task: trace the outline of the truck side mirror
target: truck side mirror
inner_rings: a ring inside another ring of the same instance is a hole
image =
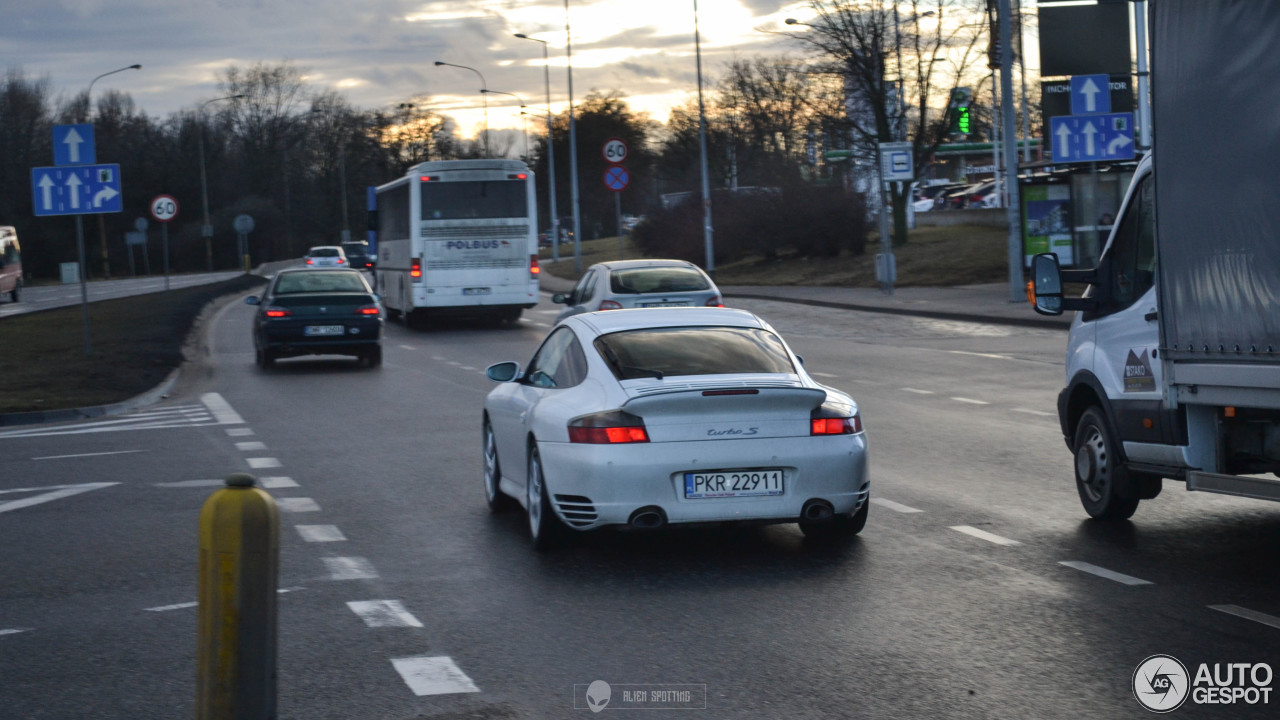
[[[1033,257],[1031,267],[1033,282],[1033,301],[1036,312],[1045,315],[1060,315],[1063,311],[1063,296],[1061,272],[1057,255],[1052,253],[1042,253]]]

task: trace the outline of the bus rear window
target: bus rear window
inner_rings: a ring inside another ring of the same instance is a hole
[[[422,220],[490,219],[503,218],[528,218],[527,188],[524,180],[504,180],[478,181],[436,181],[420,183],[421,193]]]

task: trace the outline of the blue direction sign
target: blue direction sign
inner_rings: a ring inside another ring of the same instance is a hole
[[[1110,78],[1105,74],[1071,76],[1070,82],[1071,114],[1076,115],[1103,113],[1111,113]]]
[[[121,179],[118,164],[63,167],[42,167],[32,168],[32,187],[35,215],[40,216],[113,213],[122,211]]]
[[[1134,131],[1131,113],[1114,113],[1110,114],[1061,116],[1049,119],[1053,161],[1059,163],[1125,160],[1134,158]]]
[[[69,125],[54,125],[53,132],[54,162],[56,166],[79,165],[93,165],[96,161],[96,153],[93,124],[71,124]]]

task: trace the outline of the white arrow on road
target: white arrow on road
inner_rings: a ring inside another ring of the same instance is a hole
[[[1096,104],[1096,95],[1101,91],[1094,82],[1092,78],[1087,78],[1081,88],[1081,93],[1086,96],[1086,112],[1095,112]]]
[[[1085,156],[1092,158],[1095,154],[1094,137],[1098,131],[1091,122],[1086,122],[1081,131],[1085,136],[1086,146]]]
[[[62,141],[68,145],[68,151],[70,162],[75,163],[79,163],[79,145],[84,141],[72,126]]]
[[[70,188],[70,204],[72,209],[79,209],[79,188],[82,183],[73,171],[65,182]]]
[[[94,207],[102,207],[103,202],[108,201],[120,193],[110,186],[104,187],[94,196],[93,203]]]
[[[55,184],[48,174],[44,174],[37,184],[41,190],[41,196],[43,207],[46,211],[52,209],[52,196],[51,187]]]
[[[1109,144],[1107,148],[1107,155],[1114,155],[1121,151],[1128,144],[1132,143],[1132,139],[1123,135],[1121,135],[1114,138]]]
[[[48,502],[59,499],[119,484],[115,482],[100,482],[69,485],[58,485],[41,488],[23,488],[4,490],[0,490],[0,494],[31,492],[40,492],[41,494],[21,499],[4,502],[0,502],[0,513],[7,512]]]
[[[1065,124],[1061,124],[1057,132],[1058,136],[1059,146],[1062,150],[1061,156],[1066,157],[1070,155],[1070,139],[1072,134],[1069,128]]]

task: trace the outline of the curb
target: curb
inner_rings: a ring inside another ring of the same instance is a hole
[[[0,427],[73,421],[122,414],[147,405],[153,404],[167,395],[181,375],[182,367],[172,369],[163,381],[151,389],[129,399],[115,403],[88,407],[0,414]]]

